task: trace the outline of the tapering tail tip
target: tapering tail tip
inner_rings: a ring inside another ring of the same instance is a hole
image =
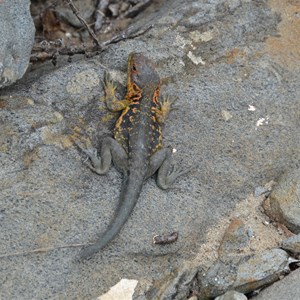
[[[94,254],[100,250],[98,246],[96,245],[90,245],[86,247],[81,250],[79,254],[79,260],[86,260],[91,258]]]
[[[106,230],[98,239],[95,243],[86,247],[80,252],[79,256],[81,260],[87,259],[105,247],[108,243],[114,239],[121,230],[124,225],[132,212],[137,202],[142,186],[144,178],[144,174],[138,176],[135,174],[128,177],[124,178],[121,191],[120,201],[114,217]]]

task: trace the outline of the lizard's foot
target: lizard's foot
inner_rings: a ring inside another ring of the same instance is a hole
[[[177,178],[183,175],[184,175],[197,167],[198,166],[193,166],[186,169],[181,168],[177,166],[172,166],[165,176],[161,176],[160,172],[159,174],[158,172],[157,183],[157,184],[160,188],[165,189],[169,189],[173,184]]]
[[[107,72],[105,74],[104,87],[105,95],[104,99],[107,107],[110,111],[115,112],[120,111],[124,109],[129,106],[129,102],[127,99],[121,100],[118,99],[116,95],[116,86]]]
[[[157,109],[156,111],[156,115],[157,121],[161,124],[163,124],[166,120],[167,119],[170,112],[173,108],[173,101],[169,100],[169,97],[164,97],[161,103],[160,104],[160,109]]]
[[[101,160],[98,156],[97,153],[97,149],[93,147],[89,146],[88,148],[84,148],[81,144],[76,141],[73,142],[76,144],[76,145],[83,153],[87,155],[87,157],[83,160],[83,164],[85,165],[94,172],[98,174],[103,174],[102,170],[101,169]]]
[[[126,152],[123,148],[117,141],[110,137],[107,137],[103,139],[101,148],[100,155],[97,154],[97,149],[90,146],[86,147],[82,147],[81,143],[75,142],[75,143],[80,150],[88,156],[83,163],[90,168],[94,172],[99,175],[103,175],[107,173],[110,167],[113,158],[114,163],[117,168],[122,172],[126,172],[128,169],[128,157]]]
[[[102,162],[97,153],[97,149],[95,148],[89,147],[91,148],[83,149],[82,150],[87,156],[87,158],[82,162],[94,172],[101,175],[103,174],[103,169],[102,171],[101,164]]]
[[[107,96],[114,96],[116,88],[116,87],[110,76],[108,72],[105,72],[104,77],[104,79],[103,84],[106,95]]]
[[[158,151],[151,157],[150,162],[149,169],[146,178],[152,176],[158,170],[157,179],[157,184],[160,188],[165,189],[169,189],[178,177],[187,173],[196,168],[198,166],[194,166],[184,169],[181,168],[172,164],[172,158],[173,148],[169,146]]]
[[[87,156],[83,162],[87,167],[97,174],[102,175],[107,173],[109,169],[112,160],[111,158],[111,154],[110,139],[113,139],[111,138],[105,138],[102,143],[101,154],[102,155],[98,156],[97,151],[98,150],[90,145],[90,144],[86,147],[85,147],[80,143],[77,141],[74,142],[79,149]]]

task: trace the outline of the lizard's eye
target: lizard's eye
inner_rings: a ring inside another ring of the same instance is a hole
[[[137,70],[135,66],[136,65],[132,65],[132,71],[135,71],[133,72],[137,71]]]

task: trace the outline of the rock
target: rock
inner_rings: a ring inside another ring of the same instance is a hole
[[[172,299],[177,300],[186,299],[189,294],[191,290],[191,285],[197,273],[197,267],[189,265],[185,265],[184,267],[166,277],[166,282],[161,282],[161,288],[159,292],[159,300],[165,300]],[[153,285],[153,290],[155,291],[157,285]],[[148,298],[152,300],[152,297]]]
[[[256,197],[258,197],[263,194],[266,194],[266,197],[270,192],[267,188],[259,186],[255,188],[254,195]]]
[[[289,257],[285,251],[280,249],[273,249],[257,254],[224,262],[218,261],[209,268],[207,272],[199,271],[197,277],[199,284],[199,289],[201,292],[199,299],[205,299],[218,296],[231,289],[232,289],[245,294],[272,283],[279,279],[280,276],[288,271]]]
[[[217,297],[217,298],[214,299],[216,300],[247,300],[247,298],[244,294],[237,292],[233,290],[229,291],[222,295]]]
[[[219,261],[216,262],[206,270],[202,270],[200,269],[197,275],[197,279],[199,283],[199,288],[198,288],[200,292],[199,299],[205,299],[209,298],[216,297],[223,294],[228,290],[233,288],[235,280],[236,280],[238,264],[239,264],[240,260],[231,259],[233,260],[227,262]]]
[[[114,17],[118,16],[119,12],[119,5],[117,2],[116,4],[112,4],[108,6],[108,8]]]
[[[88,23],[93,21],[91,17],[92,17],[95,11],[96,6],[97,2],[96,0],[73,0],[73,4],[75,5],[78,10],[81,17],[88,22]],[[77,17],[70,8],[69,6],[64,3],[60,4],[58,2],[58,4],[55,8],[55,10],[59,17],[60,17],[76,27],[81,27],[83,26],[79,19]]]
[[[110,290],[106,293],[98,297],[97,300],[120,300],[118,299],[127,300],[132,300],[132,297],[134,293],[135,288],[138,282],[137,280],[121,279],[117,284],[110,288]]]
[[[196,276],[198,270],[196,266],[192,266],[191,264],[187,264],[171,273],[158,283],[151,282],[151,285],[147,282],[140,281],[135,291],[133,298],[135,300],[158,299],[163,300],[167,300],[172,299],[176,300],[187,299],[191,292],[192,288],[192,283]],[[158,290],[158,285],[160,287]]]
[[[264,204],[264,208],[267,214],[278,222],[282,223],[287,226],[288,229],[297,234],[300,233],[300,169],[299,168],[292,170],[290,170],[281,177],[277,185],[271,193],[269,198]]]
[[[300,234],[294,236],[292,236],[282,241],[281,246],[283,249],[291,252],[295,254],[299,254],[300,252]]]
[[[281,275],[289,271],[288,265],[289,263],[289,256],[284,250],[280,249],[272,249],[259,254],[256,254],[249,259],[238,266],[237,271],[237,276],[234,285],[235,290],[239,291],[243,293],[248,293],[254,290],[270,284],[278,280]]]
[[[0,88],[13,84],[15,82],[23,76],[29,64],[30,53],[34,42],[35,29],[34,24],[29,11],[30,1],[28,0],[2,0],[0,3],[0,78]]]
[[[140,279],[134,291],[134,294],[132,298],[134,300],[145,300],[148,298],[147,295],[152,292],[153,288],[153,281],[150,279],[145,279],[147,280]]]
[[[300,278],[300,269],[297,269],[284,278],[261,291],[258,295],[250,299],[255,300],[293,300],[300,299],[300,284],[299,286]]]
[[[234,218],[228,227],[225,233],[218,251],[219,257],[222,259],[233,256],[240,255],[240,252],[241,254],[243,248],[247,246],[249,241],[249,236],[247,228],[245,228],[245,225],[242,220],[238,219],[239,218]]]
[[[1,280],[0,299],[94,299],[106,292],[123,277],[153,283],[152,288],[146,285],[145,299],[156,299],[164,293],[174,299],[185,299],[194,283],[192,267],[181,272],[182,264],[202,255],[198,248],[205,243],[208,231],[218,226],[246,196],[253,192],[253,188],[275,178],[284,169],[299,162],[298,118],[300,70],[293,51],[300,42],[299,38],[290,38],[291,31],[297,27],[290,15],[275,13],[272,6],[281,1],[232,1],[229,9],[226,1],[175,1],[155,1],[155,6],[132,21],[137,30],[149,24],[155,25],[143,34],[111,45],[97,56],[89,59],[75,55],[71,63],[67,63],[67,57],[59,57],[56,67],[49,62],[38,66],[16,85],[2,89],[0,100],[0,197],[1,205],[0,255],[11,254],[9,258],[1,258]],[[81,245],[92,242],[108,225],[118,204],[122,177],[113,166],[106,176],[96,176],[81,162],[85,157],[71,142],[77,136],[97,147],[103,136],[112,135],[114,122],[118,114],[110,113],[102,102],[104,70],[125,76],[127,55],[133,51],[142,51],[157,64],[157,70],[162,80],[161,92],[176,102],[177,110],[172,110],[163,130],[163,143],[177,149],[173,161],[181,169],[194,165],[198,167],[179,179],[169,191],[160,191],[152,177],[145,183],[134,211],[115,240],[85,263],[76,261]],[[152,235],[179,230],[179,238],[176,243],[159,247],[152,243]],[[234,260],[232,266],[228,263],[220,266],[230,284],[234,284],[238,263]],[[266,52],[270,39],[283,42],[281,53]],[[24,255],[16,254],[51,246],[53,251]],[[291,21],[290,30],[278,31],[282,20]],[[207,245],[208,265],[213,263],[215,251]],[[256,127],[257,120],[269,114],[269,123]],[[276,59],[284,59],[290,54],[292,61],[291,68]],[[189,51],[206,65],[196,64],[189,57]],[[228,111],[232,117],[225,122],[221,111]],[[174,284],[166,291],[166,284],[173,279]],[[250,104],[256,107],[256,111],[247,111]],[[229,287],[224,284],[225,288],[216,295],[222,295]],[[261,239],[261,248],[265,247],[265,241]],[[193,265],[198,272],[199,263]]]

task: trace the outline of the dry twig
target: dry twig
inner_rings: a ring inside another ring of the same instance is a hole
[[[79,12],[77,8],[73,3],[72,0],[65,0],[72,10],[73,12],[80,21],[86,28],[91,36],[95,44],[100,48],[101,48],[101,46],[95,34],[91,28],[89,26],[85,20],[81,17]]]
[[[68,245],[59,246],[55,247],[51,247],[39,248],[31,250],[26,251],[14,252],[8,254],[4,254],[0,255],[0,259],[14,256],[20,256],[32,254],[39,253],[47,252],[52,251],[59,249],[70,248],[74,248],[83,247],[89,245],[93,245],[91,244],[70,244]]]
[[[124,31],[120,34],[115,36],[101,45],[106,46],[107,46],[111,44],[117,43],[123,40],[136,38],[137,37],[142,35],[152,28],[153,28],[153,24],[146,26],[140,30],[138,31],[132,30],[134,29],[133,27],[129,27],[128,29]]]
[[[92,57],[98,54],[106,49],[111,44],[117,43],[123,40],[135,38],[142,35],[153,27],[153,24],[145,27],[138,31],[133,30],[133,28],[130,28],[115,36],[109,40],[103,43],[99,46],[95,46],[88,48],[83,45],[79,47],[70,47],[66,46],[64,47],[60,47],[55,43],[41,43],[34,46],[32,52],[30,60],[31,62],[44,61],[49,59],[56,60],[57,56],[61,55],[65,55],[72,56],[76,54],[84,54],[88,57]]]

